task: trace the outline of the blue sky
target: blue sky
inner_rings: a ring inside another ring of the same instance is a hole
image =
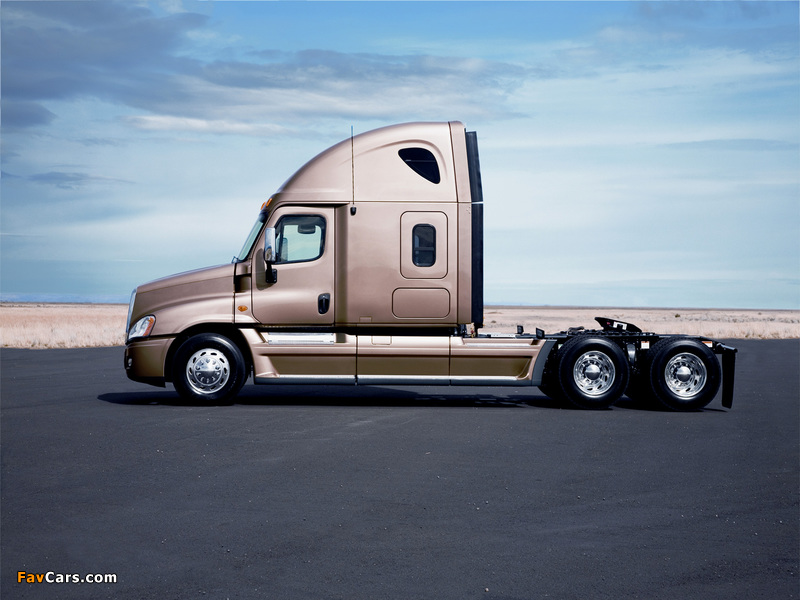
[[[240,248],[263,200],[309,158],[350,134],[397,122],[459,120],[478,133],[486,208],[486,300],[498,304],[800,309],[800,21],[797,2],[24,2],[2,1],[1,293],[4,298],[125,301],[135,285],[175,272],[227,262]]]

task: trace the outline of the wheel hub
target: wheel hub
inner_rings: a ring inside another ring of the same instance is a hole
[[[692,373],[691,369],[684,365],[681,365],[675,372],[675,376],[679,381],[684,383],[689,381],[691,377]]]
[[[616,373],[612,360],[604,353],[599,351],[590,351],[583,354],[575,363],[573,371],[573,377],[576,385],[582,392],[589,396],[600,396],[607,392],[614,382]]]
[[[680,353],[670,359],[665,368],[665,382],[668,388],[675,394],[683,398],[689,398],[699,394],[705,385],[708,376],[706,366],[700,358],[690,353]]]
[[[230,366],[227,357],[220,351],[214,348],[207,348],[195,352],[187,362],[186,371],[187,379],[191,387],[200,394],[212,394],[225,386],[230,376]]]
[[[601,374],[601,370],[599,366],[595,364],[589,364],[584,371],[585,377],[590,380],[593,381],[597,380]]]
[[[196,362],[194,370],[195,376],[199,383],[207,386],[212,385],[222,376],[222,366],[215,358],[204,356]]]

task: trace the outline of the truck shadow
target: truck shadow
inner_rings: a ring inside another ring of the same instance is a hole
[[[538,389],[465,387],[430,388],[422,386],[323,386],[283,385],[272,387],[266,386],[246,385],[233,401],[204,403],[193,402],[185,400],[172,390],[100,394],[98,400],[119,405],[147,405],[184,407],[195,406],[310,406],[355,407],[436,407],[533,408],[565,410],[574,409],[542,394]],[[611,410],[618,409],[649,411],[661,411],[658,407],[646,402],[623,397]]]
[[[174,391],[111,393],[98,395],[99,400],[115,404],[126,405],[201,406],[295,406],[388,407],[517,407],[561,408],[559,403],[537,392],[522,394],[498,394],[496,390],[488,391],[448,389],[442,392],[409,387],[398,388],[378,386],[317,386],[281,385],[271,389],[267,386],[247,385],[233,401],[201,403],[184,400]]]

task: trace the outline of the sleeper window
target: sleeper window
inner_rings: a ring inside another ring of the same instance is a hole
[[[414,266],[423,267],[429,267],[434,265],[436,261],[436,230],[434,226],[427,224],[420,224],[413,227],[412,234],[413,239],[412,250],[412,258]]]
[[[427,180],[435,184],[439,183],[441,179],[440,174],[439,167],[435,157],[432,152],[423,148],[413,147],[399,150],[398,154],[403,161],[415,172]]]

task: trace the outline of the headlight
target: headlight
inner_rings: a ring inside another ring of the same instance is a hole
[[[137,321],[130,329],[127,337],[127,341],[130,341],[135,338],[143,337],[147,337],[151,332],[155,323],[155,316],[151,315],[148,315]]]

